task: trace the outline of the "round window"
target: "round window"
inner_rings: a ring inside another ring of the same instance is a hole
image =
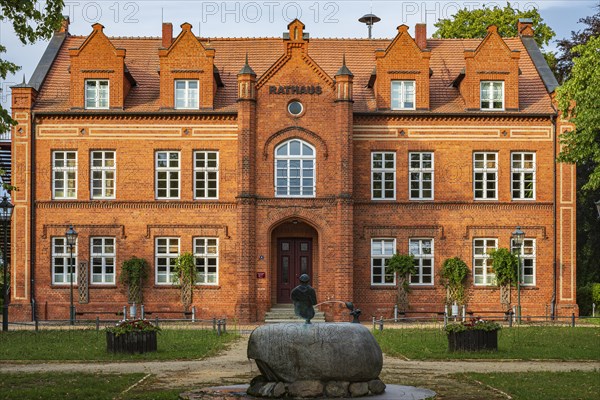
[[[296,116],[298,116],[302,114],[304,110],[303,107],[302,103],[298,101],[293,101],[288,104],[288,111],[291,115]]]

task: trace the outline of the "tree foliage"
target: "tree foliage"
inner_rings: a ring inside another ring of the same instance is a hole
[[[448,300],[450,304],[455,302],[460,305],[465,304],[466,300],[465,287],[466,281],[469,271],[467,264],[463,260],[458,257],[454,257],[445,260],[442,266],[441,275],[441,284],[447,289],[448,295]]]
[[[503,8],[496,7],[492,8],[485,7],[480,9],[470,10],[466,8],[460,10],[449,19],[441,19],[433,25],[438,29],[433,36],[437,38],[484,38],[487,34],[487,27],[493,24],[497,26],[499,34],[504,37],[518,37],[517,24],[519,18],[531,18],[533,23],[534,33],[534,38],[540,47],[547,45],[551,39],[555,36],[555,32],[544,22],[537,9],[533,9],[525,11],[519,11],[509,3]]]
[[[53,32],[60,26],[62,19],[62,11],[64,4],[64,0],[46,0],[42,3],[37,1],[26,1],[0,0],[0,23],[7,21],[11,22],[16,35],[23,44],[31,44],[40,39],[47,39],[51,37]],[[18,65],[2,58],[2,54],[6,52],[6,48],[0,44],[0,80],[5,80],[8,74],[15,74],[20,68]],[[0,133],[7,132],[15,123],[6,109],[0,105]]]
[[[518,281],[518,275],[519,261],[516,255],[515,255],[505,248],[500,248],[490,252],[489,256],[492,264],[498,286],[506,286],[515,285]]]

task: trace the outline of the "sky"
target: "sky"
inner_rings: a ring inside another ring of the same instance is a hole
[[[414,24],[426,21],[428,37],[435,31],[434,23],[441,18],[450,18],[459,8],[505,7],[506,1],[432,1],[428,0],[406,1],[327,1],[307,0],[204,1],[190,0],[181,1],[157,0],[120,1],[112,0],[66,0],[63,14],[69,16],[71,23],[69,30],[72,35],[88,35],[91,31],[91,25],[98,22],[105,26],[105,33],[109,36],[161,36],[161,22],[173,22],[175,36],[179,33],[179,25],[185,22],[192,23],[195,34],[207,37],[281,37],[288,23],[297,17],[303,21],[311,37],[332,37],[363,38],[367,36],[367,27],[357,21],[361,16],[372,12],[382,19],[373,28],[373,36],[377,38],[391,38],[395,36],[397,26],[405,24],[410,27],[409,32],[414,36]],[[528,1],[510,1],[513,7],[522,10],[537,8],[545,22],[556,32],[556,39],[569,37],[572,30],[582,29],[582,25],[576,22],[581,18],[593,14],[600,0],[546,0]],[[5,81],[0,83],[0,102],[5,109],[10,106],[10,86],[30,78],[49,41],[40,41],[32,45],[23,46],[12,31],[12,25],[7,21],[0,21],[0,42],[8,51],[0,56],[23,67],[15,76],[9,75]],[[547,49],[555,49],[555,43],[551,43]]]

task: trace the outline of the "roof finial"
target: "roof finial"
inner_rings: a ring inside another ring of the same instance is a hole
[[[248,53],[246,50],[245,59],[245,65],[248,66],[249,66],[248,59]]]
[[[346,56],[344,52],[343,54],[342,67],[339,69],[335,76],[340,76],[344,75],[349,76],[353,76],[352,72],[350,71],[346,65]]]
[[[343,66],[346,66],[346,56],[344,52],[343,55]]]
[[[245,59],[245,63],[243,67],[238,74],[239,75],[243,75],[247,74],[256,76],[255,72],[252,69],[249,65],[248,58],[248,52],[246,52]]]
[[[26,83],[25,74],[23,74],[22,84],[25,85]]]

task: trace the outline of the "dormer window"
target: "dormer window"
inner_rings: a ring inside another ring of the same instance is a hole
[[[199,80],[175,80],[175,109],[199,109]]]
[[[415,81],[409,80],[393,80],[391,83],[391,106],[392,110],[415,110]]]
[[[504,110],[504,81],[481,81],[481,110]]]
[[[85,80],[85,109],[109,109],[109,80]]]

